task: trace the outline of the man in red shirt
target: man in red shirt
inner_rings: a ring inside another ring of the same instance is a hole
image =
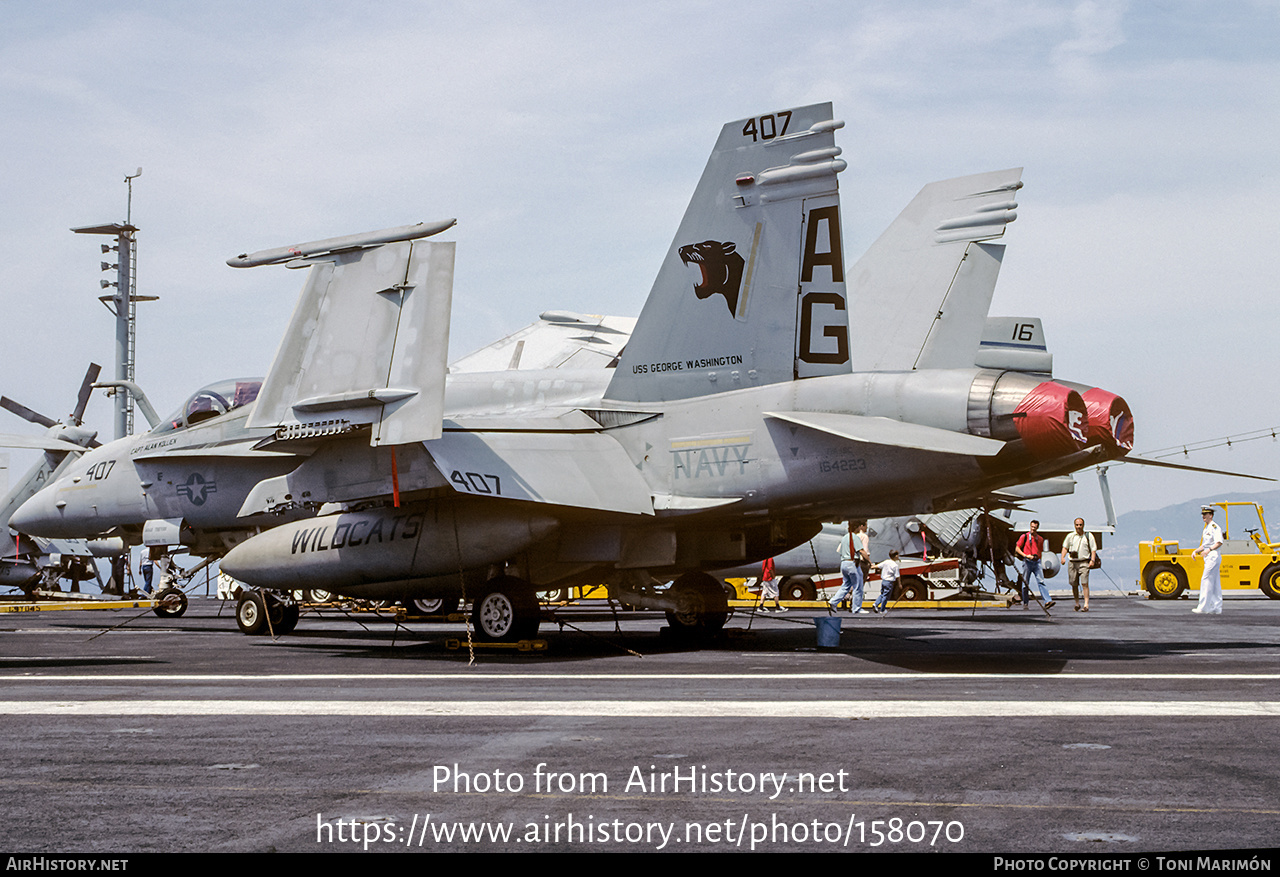
[[[767,599],[773,599],[775,607],[775,611],[782,612],[788,611],[786,607],[782,607],[779,600],[779,584],[775,577],[775,563],[773,558],[766,558],[762,563],[762,570],[760,578],[761,594],[757,610],[761,612],[771,611],[765,606]]]
[[[1036,577],[1044,606],[1047,610],[1056,604],[1051,598],[1044,581],[1041,563],[1045,539],[1038,534],[1039,520],[1032,520],[1029,526],[1029,531],[1020,537],[1015,548],[1015,555],[1023,560],[1023,572],[1020,580],[1021,588],[1021,597],[1024,609],[1029,607],[1029,581],[1032,574]]]

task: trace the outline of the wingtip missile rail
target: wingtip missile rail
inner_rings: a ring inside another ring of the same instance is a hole
[[[322,257],[337,253],[368,248],[394,242],[420,239],[438,234],[456,225],[456,218],[421,223],[337,237],[249,253],[243,253],[226,261],[230,267],[245,268],[285,263]]]

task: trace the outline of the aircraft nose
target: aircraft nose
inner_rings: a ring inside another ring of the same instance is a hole
[[[57,531],[63,523],[60,511],[56,504],[53,493],[50,489],[45,489],[32,496],[15,510],[9,520],[9,526],[19,532],[35,536],[52,537],[67,535]]]

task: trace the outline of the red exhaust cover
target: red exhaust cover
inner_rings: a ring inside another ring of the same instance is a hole
[[[1055,382],[1047,381],[1040,384],[1027,394],[1015,410],[1013,420],[1019,435],[1030,452],[1039,459],[1050,459],[1075,453],[1084,447],[1088,439],[1089,416],[1085,402],[1079,393]]]
[[[1090,444],[1097,443],[1109,449],[1118,448],[1126,452],[1132,450],[1134,441],[1134,426],[1132,413],[1126,401],[1114,393],[1095,387],[1084,392],[1082,397],[1086,405],[1089,422],[1088,436]]]

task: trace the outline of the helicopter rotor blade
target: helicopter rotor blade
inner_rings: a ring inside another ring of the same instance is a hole
[[[79,391],[76,406],[71,416],[71,423],[77,426],[81,425],[85,408],[92,393],[92,385],[97,380],[101,370],[101,366],[91,362],[85,376]]]
[[[52,427],[57,425],[58,421],[41,414],[7,397],[0,397],[0,406],[26,420],[44,427]]]

